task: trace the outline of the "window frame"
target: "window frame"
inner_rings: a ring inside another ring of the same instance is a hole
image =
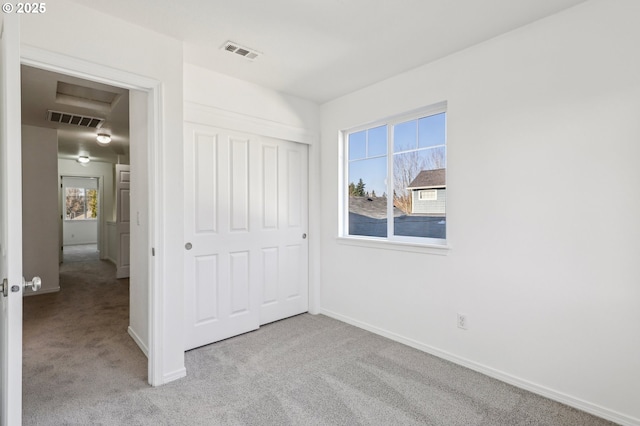
[[[418,195],[418,199],[421,201],[437,201],[438,199],[438,190],[436,189],[419,189]],[[430,196],[426,196],[429,194]],[[431,196],[432,193],[433,196]]]
[[[99,197],[99,188],[92,188],[76,186],[64,186],[62,193],[62,204],[64,208],[64,221],[67,222],[77,222],[75,223],[84,222],[98,221],[98,212],[96,212],[96,216],[91,218],[86,218],[86,213],[88,210],[88,204],[87,191],[91,190],[96,191],[96,197]],[[74,189],[79,189],[84,191],[85,205],[85,211],[84,209],[85,219],[69,219],[66,210],[67,190],[71,188]]]
[[[340,199],[339,206],[339,229],[338,242],[361,246],[369,246],[441,254],[445,254],[450,248],[448,209],[445,217],[447,221],[446,239],[436,238],[394,235],[393,195],[387,195],[387,237],[381,237],[349,234],[349,192],[348,188],[349,172],[349,135],[355,133],[387,125],[387,161],[386,194],[393,194],[393,164],[394,154],[400,154],[393,151],[394,138],[393,130],[396,125],[406,122],[442,113],[446,113],[445,128],[445,143],[430,148],[443,147],[445,152],[445,170],[448,170],[448,131],[448,117],[447,102],[443,101],[432,105],[346,129],[339,132],[339,160],[340,164],[339,195]]]

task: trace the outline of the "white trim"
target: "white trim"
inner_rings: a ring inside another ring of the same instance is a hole
[[[139,336],[131,327],[132,326],[128,326],[127,331],[130,336],[134,341],[147,358],[148,358],[149,354],[148,349],[144,344],[142,340]]]
[[[197,103],[185,101],[184,106],[184,121],[199,124],[205,124],[232,130],[296,142],[311,145],[317,141],[318,135],[309,132],[305,129],[287,124],[247,115]]]
[[[320,309],[321,314],[382,336],[454,363],[525,390],[529,391],[594,415],[617,423],[624,426],[640,426],[640,419],[628,416],[624,414],[558,391],[549,388],[491,367],[478,363],[432,346],[426,345],[415,340],[332,311],[325,309]]]
[[[316,315],[319,311],[321,302],[321,281],[322,266],[321,259],[321,226],[322,212],[321,197],[316,197],[308,195],[308,232],[309,236],[308,251],[308,276],[309,290],[308,292],[309,312]],[[309,145],[308,154],[308,194],[321,194],[320,168],[320,147],[318,143]]]
[[[387,161],[386,191],[387,197],[386,218],[394,218],[394,208],[393,197],[394,191],[393,172],[395,155],[409,152],[430,150],[436,148],[447,148],[445,123],[445,144],[394,152],[394,126],[406,122],[440,114],[447,113],[448,101],[442,101],[437,103],[400,114],[388,117],[365,124],[338,131],[338,159],[339,163],[338,190],[339,197],[338,232],[338,241],[356,245],[425,253],[446,254],[438,251],[443,248],[449,250],[449,239],[446,239],[395,235],[395,220],[387,220],[387,237],[360,236],[349,234],[349,195],[347,190],[349,178],[349,168],[351,163],[365,159],[386,157]],[[351,160],[348,153],[348,136],[354,133],[371,130],[383,126],[387,126],[387,152],[386,156],[367,157]],[[365,244],[366,240],[372,244]]]
[[[421,242],[416,243],[372,237],[345,236],[336,238],[337,243],[347,245],[376,249],[381,249],[419,253],[441,255],[448,255],[452,248],[450,245],[428,244]]]
[[[164,234],[163,233],[162,196],[159,190],[162,186],[162,151],[163,141],[162,126],[163,116],[161,82],[156,80],[111,67],[26,45],[21,45],[21,63],[34,67],[124,88],[145,91],[149,96],[149,126],[148,130],[149,150],[149,180],[149,242],[151,247],[155,247],[156,257],[149,258],[149,327],[148,380],[152,387],[167,383],[167,378],[175,375],[163,375],[163,359],[164,333],[163,324],[164,310],[162,290],[165,286],[162,270]],[[150,256],[150,249],[145,255]]]
[[[148,381],[153,386],[158,386],[170,382],[163,371],[164,359],[164,298],[163,289],[165,285],[163,269],[164,265],[164,256],[165,236],[163,231],[164,221],[163,194],[160,189],[164,187],[163,158],[162,143],[164,139],[162,130],[163,92],[161,84],[157,82],[148,93],[148,138],[151,142],[148,147],[148,178],[149,190],[148,194],[149,212],[148,220],[149,242],[148,256],[153,249],[155,255],[150,257],[148,262],[149,268],[148,274],[149,280],[149,321],[149,346]]]
[[[186,377],[186,368],[182,368],[180,369],[175,371],[164,375],[163,378],[164,383],[167,383]]]
[[[147,91],[152,89],[159,83],[157,80],[110,67],[106,65],[92,62],[45,50],[35,47],[23,44],[21,47],[21,63],[31,66],[80,78],[87,79],[97,82],[109,85],[116,85],[121,88],[141,90]]]

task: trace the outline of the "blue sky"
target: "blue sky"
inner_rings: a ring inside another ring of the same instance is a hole
[[[347,183],[353,182],[357,183],[360,178],[365,182],[365,190],[370,192],[374,190],[376,195],[380,196],[387,191],[386,179],[387,173],[387,142],[388,127],[385,125],[350,134],[348,142],[349,168],[349,178]],[[436,149],[444,153],[446,117],[446,113],[442,113],[397,124],[393,128],[394,153],[418,150],[419,156],[427,162],[432,153],[432,147],[440,146]]]

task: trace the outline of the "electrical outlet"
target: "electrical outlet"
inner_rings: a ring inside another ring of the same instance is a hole
[[[465,330],[468,329],[468,319],[466,314],[458,313],[457,316],[457,327]]]

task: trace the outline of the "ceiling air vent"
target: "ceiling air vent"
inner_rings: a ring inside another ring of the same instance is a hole
[[[224,44],[223,49],[229,52],[234,53],[252,61],[262,54],[257,51],[240,45],[234,42],[229,41]]]
[[[101,118],[80,115],[56,111],[48,110],[47,115],[47,120],[51,122],[67,124],[73,125],[81,127],[94,128],[98,128],[104,123],[105,119]]]

